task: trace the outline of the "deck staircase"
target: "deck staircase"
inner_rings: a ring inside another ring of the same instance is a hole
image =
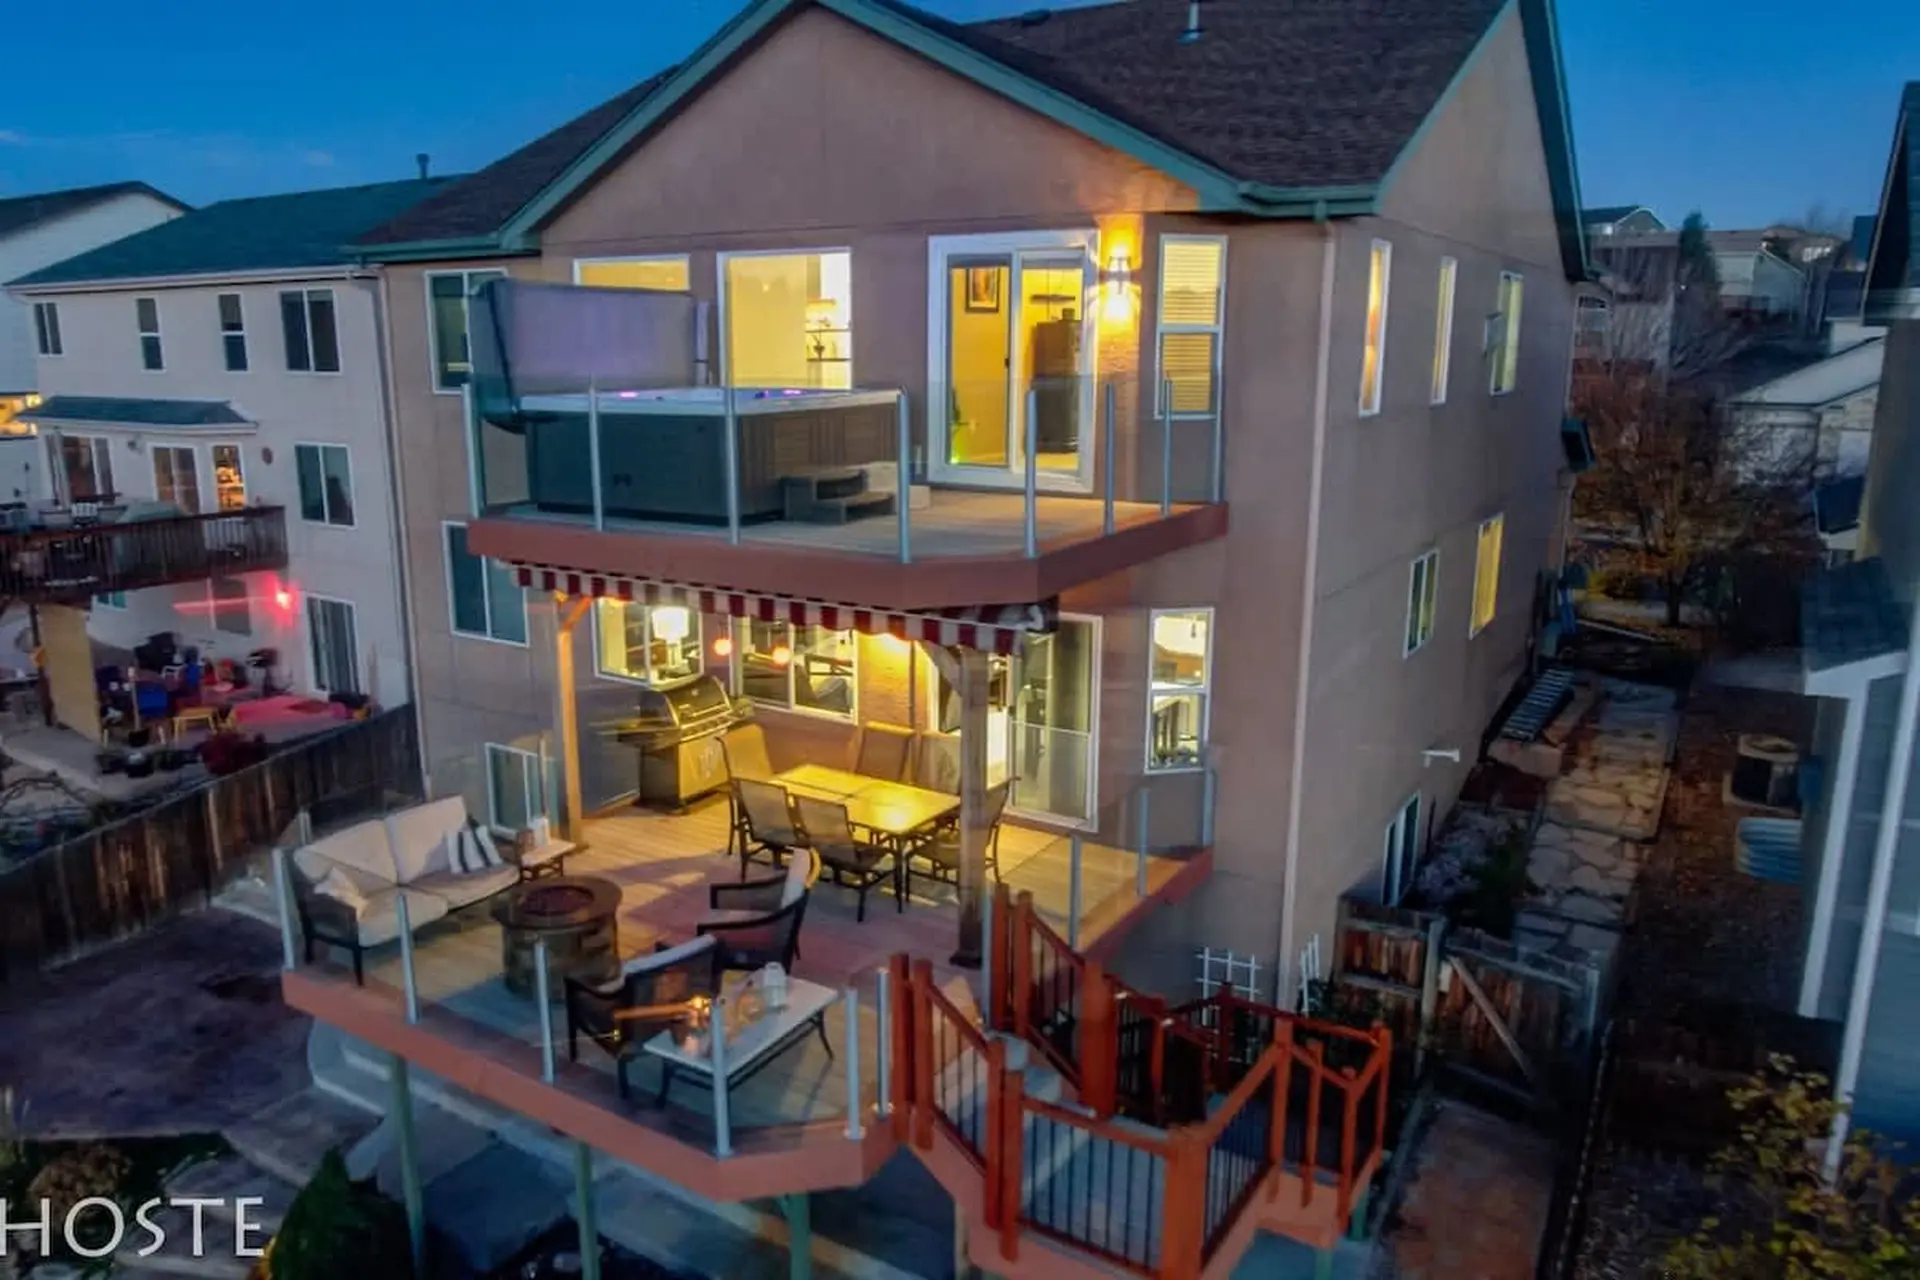
[[[856,519],[889,515],[895,512],[895,492],[869,489],[867,470],[858,466],[810,468],[781,475],[781,489],[785,520],[821,524],[845,524]]]
[[[935,986],[929,963],[892,960],[891,1123],[958,1203],[968,1224],[967,1247],[972,1263],[1000,1277],[1137,1275],[1175,1280],[1229,1275],[1260,1227],[1328,1249],[1343,1235],[1383,1159],[1390,1036],[1302,1018],[1227,995],[1176,1007],[1127,987],[1073,950],[1035,915],[1028,894],[1014,900],[1001,887],[989,949],[988,1007],[976,1013]]]

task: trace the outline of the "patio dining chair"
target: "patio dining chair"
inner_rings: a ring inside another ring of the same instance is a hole
[[[731,784],[735,808],[742,818],[740,844],[741,878],[745,881],[751,861],[762,856],[774,867],[782,866],[792,849],[806,845],[805,838],[797,828],[786,789],[777,783],[747,778],[735,778]]]
[[[930,839],[915,847],[903,870],[906,892],[910,898],[915,859],[926,863],[922,875],[940,882],[958,886],[960,847],[957,823],[947,823]],[[1010,778],[986,792],[986,869],[991,880],[1000,881],[1001,875],[998,860],[998,841],[1012,783]]]
[[[720,947],[716,938],[700,936],[677,946],[661,948],[627,962],[619,976],[603,984],[591,984],[570,976],[565,978],[564,991],[569,1061],[578,1061],[579,1041],[583,1035],[615,1059],[619,1097],[628,1097],[627,1067],[650,1038],[679,1024],[689,1011],[687,1002],[696,996],[712,996],[718,992]]]
[[[799,953],[799,934],[811,888],[819,876],[820,862],[811,849],[797,848],[788,859],[786,873],[736,884],[716,883],[709,886],[709,914],[696,925],[698,935],[715,937],[719,949],[715,967],[720,971],[753,971],[775,962],[790,972]]]
[[[748,723],[736,726],[724,735],[720,744],[730,780],[743,778],[764,781],[774,777],[762,725]],[[730,790],[730,829],[728,851],[730,856],[737,848],[743,850],[750,834],[745,813],[735,794]]]
[[[907,773],[915,737],[911,729],[901,726],[871,722],[862,728],[854,771],[864,776],[895,782],[903,781]]]
[[[852,830],[845,804],[796,795],[793,799],[794,814],[806,844],[816,853],[835,884],[853,888],[857,894],[856,922],[863,922],[866,896],[875,887],[892,878],[895,885],[897,910],[904,910],[904,899],[900,891],[900,879],[892,850],[858,840]]]

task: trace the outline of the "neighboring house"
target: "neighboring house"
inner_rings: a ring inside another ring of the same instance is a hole
[[[1822,482],[1837,476],[1856,475],[1865,470],[1872,435],[1885,346],[1884,338],[1868,337],[1830,352],[1813,362],[1733,394],[1725,407],[1742,442],[1763,450],[1773,462],[1773,474],[1787,458],[1805,462],[1810,481]]]
[[[393,509],[378,280],[349,264],[341,247],[358,234],[435,191],[438,181],[408,181],[221,202],[13,280],[12,297],[58,326],[62,348],[39,358],[40,404],[30,412],[53,466],[44,495],[67,502],[110,502],[195,516],[284,507],[289,565],[285,571],[210,578],[98,597],[87,630],[101,645],[128,651],[154,632],[171,631],[209,657],[243,661],[256,648],[278,649],[278,679],[312,693],[359,692],[393,704],[410,696],[409,661]]]
[[[1844,1023],[1837,1089],[1853,1101],[1855,1123],[1901,1140],[1920,1140],[1920,783],[1915,731],[1920,704],[1920,630],[1912,625],[1920,594],[1920,443],[1920,241],[1920,81],[1905,87],[1868,273],[1865,320],[1886,327],[1885,358],[1853,563],[1826,571],[1812,583],[1805,606],[1805,692],[1821,698],[1814,745],[1822,786],[1806,812],[1802,847],[1808,923],[1799,1012]]]
[[[1666,225],[1649,209],[1643,206],[1607,206],[1582,210],[1582,220],[1588,240],[1596,242],[1604,237],[1623,236],[1666,230]]]

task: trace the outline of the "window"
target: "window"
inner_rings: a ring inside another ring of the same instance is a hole
[[[595,604],[596,669],[601,676],[656,685],[695,675],[702,669],[700,616],[682,605],[648,605],[603,598]]]
[[[224,293],[217,296],[218,314],[226,371],[243,372],[248,370],[248,355],[241,295],[235,293]]]
[[[125,610],[127,606],[127,593],[123,590],[95,595],[94,600],[95,605],[99,607],[116,610]]]
[[[1391,246],[1387,241],[1374,240],[1371,248],[1359,410],[1362,415],[1376,415],[1381,409],[1384,368],[1384,349],[1389,299],[1391,260]]]
[[[850,252],[722,256],[725,378],[732,386],[849,389],[852,385]]]
[[[61,356],[63,352],[57,304],[50,302],[35,302],[33,308],[37,353],[42,356]]]
[[[491,559],[475,556],[468,550],[466,525],[450,523],[443,525],[449,584],[451,629],[457,634],[525,645],[528,635],[525,595],[512,569]]]
[[[739,691],[749,698],[766,705],[851,719],[856,714],[857,638],[852,630],[831,630],[817,626],[743,620],[736,623],[736,679]]]
[[[575,283],[586,286],[684,292],[691,290],[688,258],[682,255],[609,259],[584,259],[576,261],[574,269]]]
[[[214,577],[209,580],[209,604],[215,628],[220,631],[240,636],[251,636],[251,620],[249,592],[244,580],[232,577]]]
[[[1497,610],[1504,522],[1504,515],[1497,515],[1479,524],[1478,528],[1473,602],[1470,635],[1476,635],[1494,620]]]
[[[1150,625],[1151,639],[1147,768],[1151,772],[1198,768],[1207,739],[1210,707],[1212,609],[1152,612]]]
[[[324,692],[361,692],[358,675],[357,644],[354,606],[350,602],[309,595],[305,598],[314,684]]]
[[[349,452],[345,446],[328,444],[296,444],[295,451],[301,517],[308,522],[348,527],[354,526],[353,493]]]
[[[497,270],[466,272],[430,273],[426,277],[430,308],[430,340],[435,390],[441,392],[456,392],[469,381],[471,370],[468,300],[474,290],[491,280],[504,278],[506,273]]]
[[[1491,392],[1496,395],[1505,394],[1514,390],[1517,379],[1523,296],[1523,279],[1518,273],[1502,272],[1500,278],[1499,304],[1496,320],[1496,335],[1492,353],[1493,362]]]
[[[539,755],[519,748],[489,743],[485,745],[488,814],[489,825],[505,830],[518,832],[530,829],[533,819],[545,813]]]
[[[297,372],[334,373],[341,369],[332,289],[312,289],[301,291],[283,291],[280,296],[287,370]]]
[[[1212,416],[1218,409],[1222,343],[1225,239],[1216,238],[1161,236],[1155,403],[1159,412],[1167,411],[1162,401],[1170,388],[1174,415]]]
[[[1383,850],[1383,899],[1389,905],[1397,905],[1411,886],[1419,855],[1421,796],[1417,793],[1406,801],[1386,829]]]
[[[232,444],[212,445],[211,452],[217,509],[221,511],[238,510],[246,506],[246,490],[241,446]]]
[[[190,446],[156,445],[150,448],[155,480],[155,496],[158,501],[175,507],[187,514],[199,514],[201,510],[197,478],[197,462],[195,450]]]
[[[1440,404],[1447,400],[1454,304],[1457,280],[1457,260],[1451,257],[1443,257],[1440,262],[1438,288],[1438,304],[1432,374],[1431,403]]]
[[[111,502],[115,496],[109,441],[102,437],[53,435],[48,438],[54,473],[65,484],[61,495],[67,502],[82,501]]]
[[[135,298],[142,366],[147,371],[158,371],[164,368],[157,302],[153,297]]]
[[[1432,550],[1415,559],[1411,566],[1404,654],[1410,655],[1422,648],[1431,638],[1434,633],[1438,550]]]

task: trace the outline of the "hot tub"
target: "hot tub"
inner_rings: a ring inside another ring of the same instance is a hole
[[[684,389],[601,392],[598,397],[601,507],[607,517],[725,524],[728,519],[725,454],[726,406],[730,394],[738,427],[739,509],[742,521],[778,519],[783,513],[781,478],[815,468],[894,461],[897,451],[897,391]],[[509,417],[490,417],[488,427],[524,436],[527,505],[544,512],[592,514],[594,510],[588,397],[584,393],[525,395]]]

